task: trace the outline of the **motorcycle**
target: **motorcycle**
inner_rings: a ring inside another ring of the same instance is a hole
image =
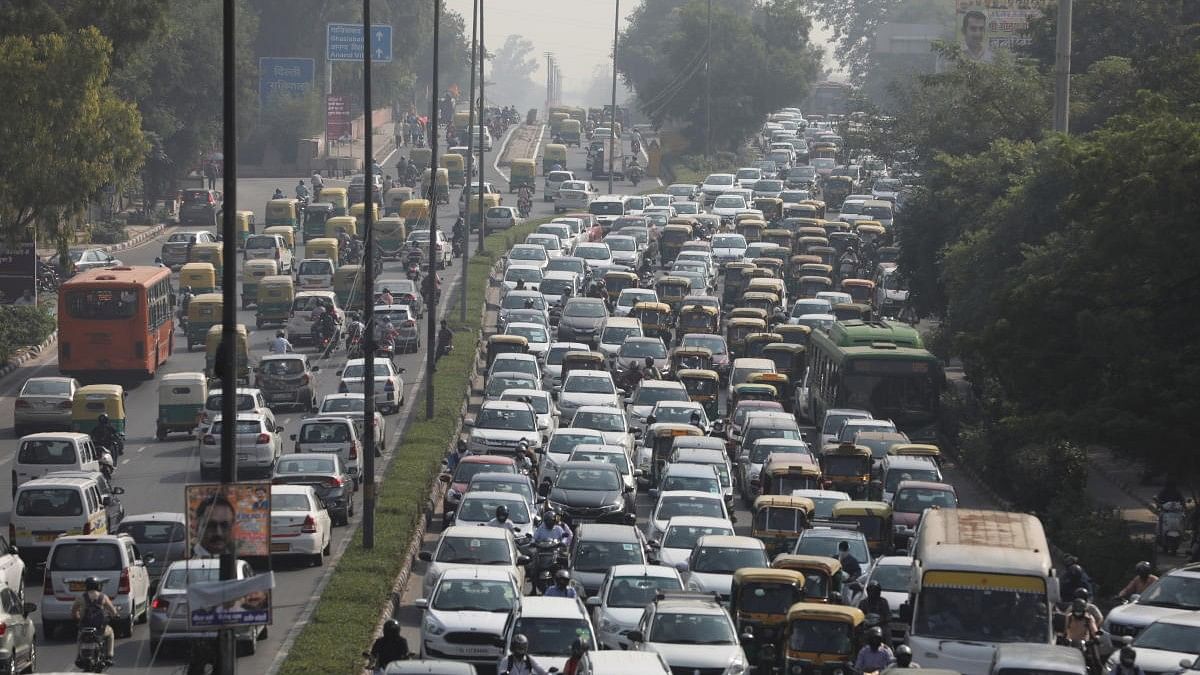
[[[1183,505],[1178,502],[1171,501],[1164,504],[1158,509],[1158,525],[1157,529],[1158,543],[1163,552],[1172,555],[1177,554],[1180,546],[1185,524],[1185,517]]]
[[[554,576],[559,570],[568,568],[569,560],[565,544],[558,539],[535,541],[533,555],[534,587],[536,595],[544,595],[545,591],[554,584]]]
[[[92,627],[79,628],[75,666],[86,672],[101,673],[110,665],[103,648],[103,636],[96,628]]]
[[[1066,646],[1081,651],[1085,658],[1085,663],[1089,675],[1100,675],[1103,662],[1100,657],[1098,644],[1096,639],[1084,640],[1070,640],[1060,637],[1056,642],[1061,646]]]
[[[420,277],[420,265],[419,261],[413,260],[411,257],[406,264],[406,277],[415,283],[419,281]]]
[[[462,239],[459,237],[457,237],[452,240],[452,251],[453,257],[457,258],[461,258],[463,254],[464,248]]]
[[[641,168],[635,166],[629,170],[628,174],[632,185],[636,187],[640,182],[643,176],[643,172]]]
[[[518,201],[518,211],[521,218],[527,218],[532,210],[532,199],[527,197],[521,197]]]
[[[115,464],[112,455],[107,448],[100,447],[100,456],[98,460],[100,471],[107,480],[112,480],[115,469]]]

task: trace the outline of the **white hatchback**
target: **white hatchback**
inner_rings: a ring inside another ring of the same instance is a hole
[[[303,556],[315,566],[323,565],[325,557],[331,554],[332,519],[313,488],[307,485],[271,485],[271,535],[270,552],[272,556]]]
[[[331,290],[335,266],[334,262],[326,258],[306,258],[299,264],[297,272],[298,289]]]
[[[510,570],[479,565],[446,571],[434,587],[431,596],[417,599],[414,605],[424,611],[421,623],[420,654],[422,659],[454,659],[479,664],[490,664],[503,655],[503,649],[485,641],[484,636],[499,639],[509,615],[520,604],[522,592]]]

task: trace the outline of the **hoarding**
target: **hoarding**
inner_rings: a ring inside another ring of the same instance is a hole
[[[247,482],[226,484],[199,484],[186,486],[185,491],[189,554],[193,558],[213,557],[228,552],[240,557],[265,557],[269,555],[270,532],[270,482]]]
[[[992,62],[996,53],[1002,51],[1011,51],[1030,42],[1029,36],[1025,34],[1030,19],[1042,15],[1044,9],[1052,5],[1053,0],[956,0],[957,35],[964,55],[974,60],[988,63]]]
[[[349,104],[344,96],[336,95],[326,95],[326,138],[331,142],[351,135],[352,129]]]
[[[260,108],[265,110],[282,97],[288,98],[305,95],[312,90],[314,80],[315,64],[314,59],[302,58],[261,57],[259,61],[259,86]]]

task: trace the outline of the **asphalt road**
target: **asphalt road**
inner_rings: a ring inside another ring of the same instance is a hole
[[[127,402],[128,424],[125,455],[119,461],[114,483],[127,491],[121,498],[128,514],[183,510],[184,485],[201,482],[196,439],[173,435],[163,443],[154,439],[154,421],[157,408],[157,383],[149,380],[129,389]],[[315,597],[323,576],[328,574],[361,519],[361,491],[352,525],[334,529],[333,556],[323,567],[310,567],[289,561],[277,561],[272,625],[267,639],[259,642],[257,654],[239,659],[239,668],[248,673],[267,672],[290,631]],[[52,350],[0,381],[0,481],[9,482],[17,444],[12,429],[13,398],[28,377],[58,375],[56,353]],[[136,626],[132,638],[117,640],[114,673],[182,673],[183,661],[180,653],[156,654],[146,625]],[[407,415],[424,409],[418,391],[425,374],[425,353],[397,356],[398,365],[406,369],[404,376],[408,404],[399,415],[385,417],[390,448]],[[255,210],[259,224],[264,222],[264,207],[276,187],[291,195],[297,176],[272,179],[245,179],[238,182],[238,208]],[[67,635],[43,636],[38,625],[38,671],[72,670],[76,646]],[[204,350],[188,352],[182,333],[176,333],[175,353],[159,373],[203,371]],[[168,228],[161,237],[119,254],[126,264],[150,265],[160,253],[162,243],[175,228]],[[239,311],[239,321],[248,327],[251,359],[264,355],[275,328],[256,330],[252,311]],[[336,392],[338,380],[336,372],[346,360],[344,351],[321,361],[317,381],[319,395]],[[457,216],[458,189],[451,193],[451,205],[438,208],[438,226],[448,235]],[[461,277],[461,261],[456,259],[450,268],[442,272],[444,298],[455,291]],[[377,283],[404,278],[402,262],[387,261]],[[286,435],[296,432],[302,413],[282,412],[276,416]],[[515,196],[507,194],[507,183],[491,167],[495,154],[488,158],[485,179],[495,181],[504,192],[505,203],[515,203]],[[28,601],[38,603],[41,597],[41,584],[29,583],[26,591]],[[534,216],[551,213],[550,204],[534,199]],[[398,155],[394,154],[384,162],[387,172],[394,175]],[[3,501],[3,517],[7,521],[11,508],[11,498]],[[383,475],[389,456],[377,463],[378,475]],[[302,250],[297,250],[296,261],[303,258]],[[4,484],[0,493],[12,493]],[[327,181],[334,186],[342,181]]]

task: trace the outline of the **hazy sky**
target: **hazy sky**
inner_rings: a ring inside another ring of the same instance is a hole
[[[610,67],[614,0],[485,0],[486,47],[493,51],[501,45],[509,34],[519,34],[533,41],[539,64],[537,82],[545,82],[545,51],[555,52],[562,74],[564,91],[581,90],[588,86],[594,68],[600,64]],[[459,12],[466,20],[469,40],[472,0],[445,0],[445,7]],[[625,29],[627,19],[642,0],[620,0],[621,30]],[[814,32],[813,38],[824,46],[829,37],[824,30]]]

